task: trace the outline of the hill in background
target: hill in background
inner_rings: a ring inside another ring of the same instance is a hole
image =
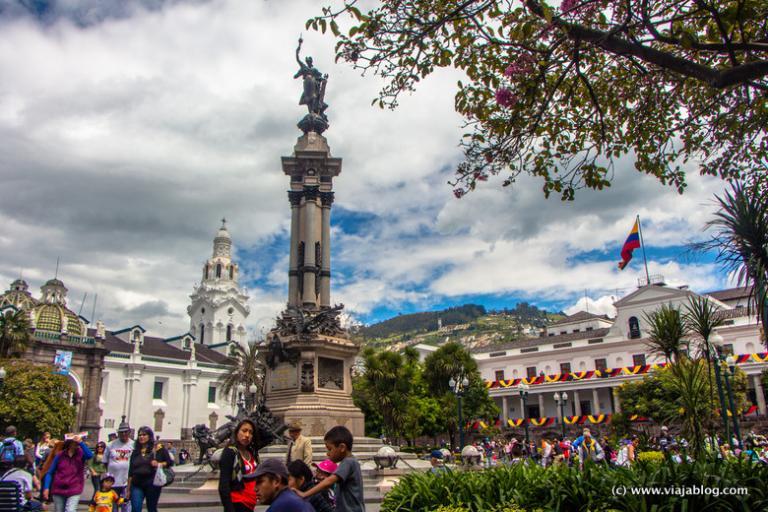
[[[482,305],[471,304],[434,311],[401,315],[369,326],[363,326],[356,330],[355,336],[367,345],[398,349],[420,343],[439,345],[448,341],[458,341],[468,346],[474,347],[507,342],[522,338],[536,336],[547,325],[563,317],[563,312],[551,313],[526,303],[518,303],[514,309],[507,308],[489,311]]]

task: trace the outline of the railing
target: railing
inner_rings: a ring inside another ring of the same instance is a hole
[[[72,344],[94,346],[95,344],[95,339],[87,336],[67,335],[63,335],[60,333],[36,330],[34,333],[35,338],[41,340],[47,340],[59,342],[64,342]]]

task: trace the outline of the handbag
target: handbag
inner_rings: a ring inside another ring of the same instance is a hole
[[[175,472],[169,467],[158,467],[155,474],[153,481],[153,485],[159,487],[164,487],[169,485],[174,482],[175,476]]]
[[[175,478],[175,473],[171,467],[168,466],[164,467],[158,467],[156,470],[155,475],[153,479],[153,485],[157,487],[164,487],[172,484]],[[153,456],[157,461],[156,452]]]

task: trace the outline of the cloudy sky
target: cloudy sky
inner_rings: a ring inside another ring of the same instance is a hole
[[[513,190],[493,181],[458,201],[446,183],[462,156],[457,146],[462,131],[452,103],[457,72],[443,70],[428,79],[392,113],[369,106],[381,83],[333,61],[333,39],[303,30],[305,20],[319,11],[317,0],[57,0],[0,0],[0,281],[8,284],[22,273],[34,291],[54,274],[57,256],[61,258],[59,276],[69,288],[69,306],[82,314],[89,318],[97,295],[96,317],[113,329],[141,322],[152,334],[170,336],[188,329],[186,307],[222,216],[227,218],[251,301],[250,329],[256,334],[269,326],[286,299],[289,208],[279,156],[289,155],[300,132],[295,126],[306,110],[298,105],[301,83],[294,79],[296,40],[301,32],[318,69],[330,74],[327,97],[331,127],[326,133],[334,155],[344,159],[342,175],[337,179],[333,221],[334,301],[345,303],[352,317],[366,324],[403,313],[475,302],[494,309],[526,301],[548,308],[573,312],[584,308],[587,295],[591,311],[609,311],[614,297],[631,292],[643,272],[640,253],[623,273],[616,269],[620,248],[638,214],[642,217],[651,273],[664,275],[668,283],[705,291],[729,285],[710,256],[686,257],[686,243],[702,236],[702,226],[713,210],[713,195],[725,187],[720,181],[690,173],[688,191],[682,196],[633,170],[631,160],[619,162],[613,188],[599,193],[581,192],[571,204],[543,198],[540,182],[522,179]]]

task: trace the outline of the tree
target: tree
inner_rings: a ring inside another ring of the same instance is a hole
[[[644,314],[646,322],[648,323],[650,328],[649,339],[649,346],[651,353],[663,355],[667,361],[676,361],[686,351],[686,343],[684,339],[686,332],[685,326],[679,309],[672,306],[664,304],[660,309],[649,314]]]
[[[453,445],[453,435],[457,427],[457,417],[453,413],[457,408],[457,398],[448,385],[451,378],[459,382],[465,377],[469,380],[469,387],[463,392],[463,413],[465,422],[471,418],[493,418],[499,415],[499,409],[490,397],[478,370],[477,364],[470,354],[461,344],[454,342],[449,342],[439,348],[424,360],[424,382],[432,396],[439,401],[445,414],[447,428]]]
[[[25,312],[21,310],[13,311],[10,310],[0,315],[0,358],[6,358],[21,354],[25,351],[32,339],[29,318]]]
[[[655,372],[639,381],[628,382],[619,386],[618,393],[624,414],[636,414],[654,419],[658,422],[667,422],[680,426],[687,438],[691,441],[701,433],[694,425],[710,415],[721,414],[719,401],[713,396],[709,389],[709,368],[702,358],[692,359],[682,355],[679,360]],[[743,410],[746,403],[747,380],[745,374],[737,368],[735,377],[732,381],[735,407],[739,411]],[[700,437],[696,438],[697,443]]]
[[[451,183],[458,198],[492,175],[509,172],[504,185],[512,184],[523,173],[542,179],[544,194],[556,193],[569,200],[579,188],[602,189],[610,185],[616,159],[629,155],[638,171],[651,175],[683,192],[686,180],[680,164],[692,159],[700,163],[700,172],[731,179],[765,167],[768,151],[764,130],[768,122],[768,24],[768,4],[762,0],[657,0],[563,0],[557,8],[543,0],[503,1],[495,0],[383,0],[363,14],[356,0],[336,0],[319,15],[307,21],[307,26],[325,32],[328,27],[337,38],[336,58],[350,62],[355,68],[383,77],[386,82],[374,104],[396,108],[399,94],[415,90],[415,86],[438,68],[453,67],[467,73],[468,83],[458,82],[454,108],[465,117],[467,130],[462,143],[465,157]],[[353,26],[340,28],[348,14]]]
[[[233,363],[224,374],[220,375],[219,382],[221,385],[219,392],[221,396],[231,396],[231,401],[234,406],[238,399],[237,393],[238,387],[242,385],[247,392],[252,384],[257,386],[259,395],[263,397],[264,393],[264,381],[265,373],[264,364],[261,358],[257,344],[253,342],[249,342],[245,348],[239,344],[233,345],[233,354],[230,358]]]
[[[721,196],[716,196],[719,209],[715,214],[715,218],[707,223],[707,228],[715,230],[708,240],[692,246],[701,251],[716,251],[716,261],[720,263],[728,273],[737,275],[738,286],[750,287],[752,299],[758,318],[762,324],[764,343],[768,348],[768,189],[763,181],[749,184],[736,182]]]
[[[51,367],[37,365],[21,360],[5,360],[0,363],[8,371],[3,385],[0,389],[0,427],[15,425],[19,432],[19,437],[37,437],[41,432],[50,431],[55,437],[59,437],[72,430],[75,419],[75,408],[68,400],[73,390],[65,376],[54,374]]]
[[[712,363],[713,354],[709,339],[715,329],[724,323],[724,319],[721,315],[717,314],[717,308],[708,298],[697,296],[691,296],[685,308],[685,312],[683,316],[685,327],[689,334],[693,336],[699,343],[699,354],[705,358],[708,370],[707,375],[709,396],[712,396],[714,388],[712,381],[713,370]],[[714,424],[711,416],[707,416],[710,428],[713,428]]]
[[[371,348],[366,348],[362,355],[364,362],[365,370],[362,376],[361,390],[373,406],[380,412],[385,435],[389,437],[398,437],[402,432],[402,427],[408,412],[408,407],[417,390],[414,384],[420,379],[418,363],[418,354],[412,349],[408,350],[403,354],[385,350],[377,351]]]

